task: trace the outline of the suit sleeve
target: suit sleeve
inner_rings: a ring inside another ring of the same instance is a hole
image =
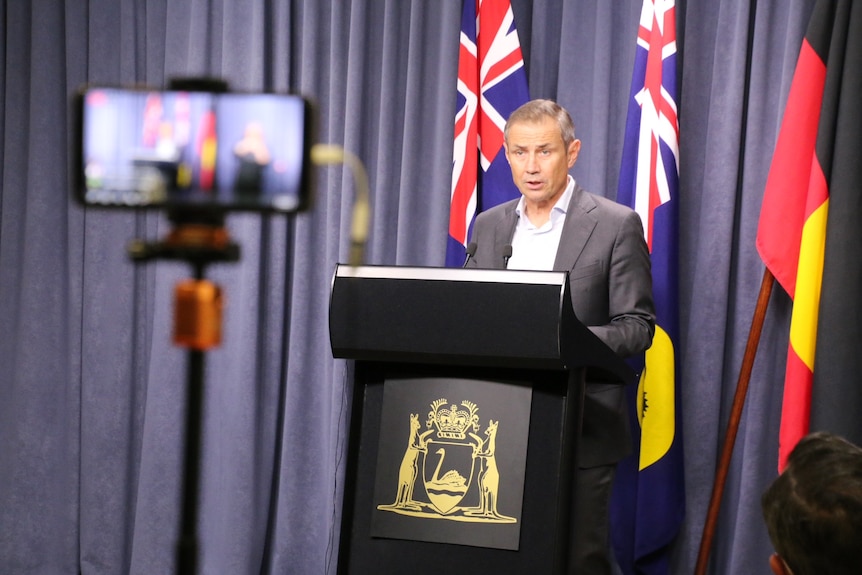
[[[622,357],[630,357],[645,351],[651,344],[655,328],[655,311],[652,293],[652,281],[649,251],[644,238],[641,220],[637,213],[631,211],[622,221],[612,249],[609,270],[609,312],[610,324],[589,327],[602,341]]]

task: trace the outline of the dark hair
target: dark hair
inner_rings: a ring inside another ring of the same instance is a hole
[[[815,432],[803,438],[791,452],[785,470],[768,488],[762,496],[761,505],[769,536],[776,551],[795,575],[843,575],[858,574],[862,549],[862,449],[840,437],[824,432]]]
[[[504,128],[504,137],[507,144],[510,125],[517,123],[536,123],[548,117],[557,122],[566,150],[575,139],[575,131],[572,119],[567,110],[552,100],[540,99],[535,99],[524,104],[511,113]]]

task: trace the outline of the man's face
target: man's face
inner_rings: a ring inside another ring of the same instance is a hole
[[[514,182],[529,204],[538,205],[553,204],[563,193],[567,185],[568,169],[576,162],[581,142],[575,139],[566,149],[557,123],[551,117],[545,117],[539,122],[520,122],[510,125],[508,139],[505,147]]]

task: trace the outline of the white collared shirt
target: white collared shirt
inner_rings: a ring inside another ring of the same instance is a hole
[[[564,192],[552,208],[549,220],[543,226],[536,228],[525,214],[525,201],[523,195],[517,205],[516,212],[518,219],[512,241],[512,255],[508,262],[507,269],[552,271],[565,220],[568,206],[573,194],[575,181],[569,174],[567,186]]]

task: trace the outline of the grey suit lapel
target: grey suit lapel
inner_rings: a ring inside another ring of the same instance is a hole
[[[581,187],[576,185],[566,216],[563,230],[554,265],[554,271],[572,271],[597,223],[591,212],[598,207],[591,197]]]

